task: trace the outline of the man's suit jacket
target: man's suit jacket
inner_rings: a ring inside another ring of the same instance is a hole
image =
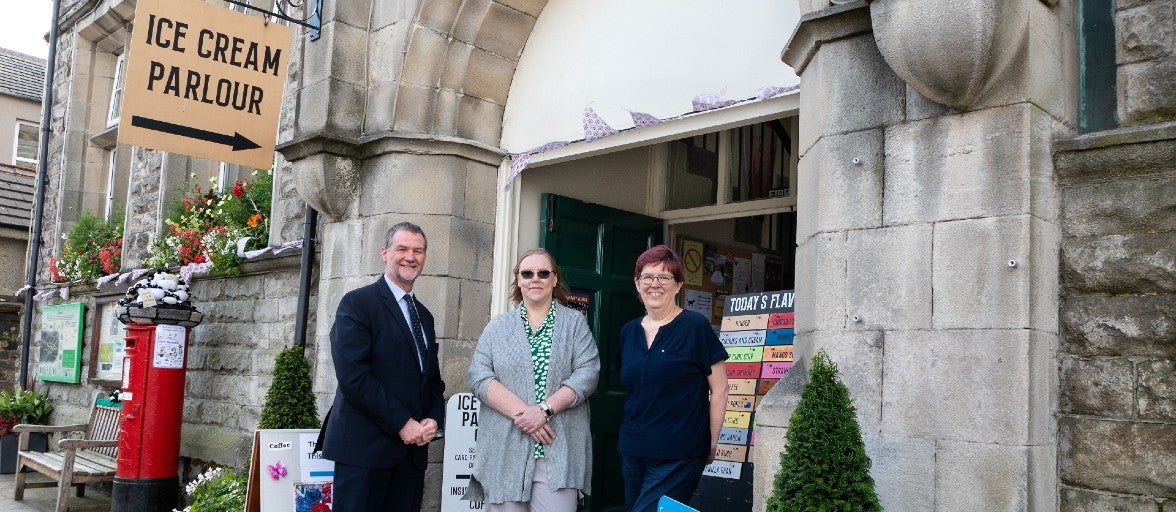
[[[338,385],[334,402],[324,429],[323,456],[331,460],[361,467],[392,468],[411,456],[413,465],[422,470],[427,466],[427,447],[408,446],[399,438],[399,430],[411,419],[433,418],[441,429],[444,420],[443,382],[440,375],[433,316],[422,304],[417,303],[421,324],[427,339],[428,352],[424,372],[420,369],[415,345],[409,325],[385,279],[382,275],[375,283],[349,292],[341,300],[331,332],[331,348]]]

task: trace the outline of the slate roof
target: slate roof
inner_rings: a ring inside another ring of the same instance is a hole
[[[29,228],[34,196],[35,172],[33,171],[6,164],[0,164],[0,227],[7,227],[27,230]]]
[[[0,94],[12,96],[40,102],[43,98],[46,67],[46,60],[9,50],[0,48]]]

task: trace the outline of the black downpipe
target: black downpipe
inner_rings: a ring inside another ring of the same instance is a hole
[[[315,249],[315,238],[317,222],[317,211],[308,204],[305,209],[304,220],[304,228],[301,258],[295,332],[295,344],[299,347],[305,347],[309,309],[309,299]]]
[[[25,300],[22,323],[22,333],[19,366],[19,382],[22,389],[28,389],[28,367],[32,333],[33,297],[36,293],[36,283],[39,251],[43,243],[42,232],[42,219],[44,212],[44,199],[47,180],[48,151],[51,129],[54,81],[60,0],[54,0],[49,38],[49,52],[45,77],[45,88],[43,97],[37,180],[26,267],[28,288],[25,293]]]

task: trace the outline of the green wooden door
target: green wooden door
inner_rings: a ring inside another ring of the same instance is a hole
[[[633,270],[636,259],[645,249],[662,242],[662,224],[659,219],[551,194],[543,194],[544,206],[540,242],[554,257],[561,269],[572,292],[588,295],[589,299],[588,321],[599,345],[602,368],[598,388],[590,400],[594,457],[592,492],[586,503],[587,512],[624,512],[624,500],[617,437],[622,416],[625,393],[612,366],[618,351],[620,329],[625,323],[645,313],[633,285]]]

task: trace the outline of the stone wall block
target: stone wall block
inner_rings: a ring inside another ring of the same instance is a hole
[[[1117,75],[1117,88],[1119,95],[1118,117],[1122,125],[1139,125],[1164,122],[1172,119],[1172,114],[1176,107],[1176,82],[1169,79],[1176,74],[1176,57],[1169,56],[1161,60],[1136,63],[1119,67]]]
[[[846,272],[847,250],[846,233],[823,233],[800,242],[796,252],[796,298],[795,331],[800,334],[818,330],[841,330],[846,324],[846,308],[847,280]]]
[[[1137,411],[1140,419],[1176,422],[1176,359],[1149,359],[1137,362]]]
[[[1120,493],[1160,496],[1176,496],[1176,424],[1137,422],[1133,423],[1109,420],[1064,416],[1059,419],[1059,474],[1061,483],[1070,486]]]
[[[1176,293],[1176,231],[1161,233],[1138,233],[1067,238],[1061,250],[1062,278],[1068,291],[1081,293]]]
[[[367,54],[367,31],[347,23],[327,21],[323,24],[319,41],[304,46],[303,67],[299,70],[303,75],[304,83],[308,84],[333,79],[353,84],[365,84],[365,69],[366,59],[361,57]],[[366,26],[366,20],[360,25]]]
[[[452,31],[458,12],[462,4],[462,0],[425,0],[417,11],[417,15],[415,20],[418,25],[426,27],[438,32],[447,34]]]
[[[858,423],[863,435],[877,435],[881,429],[881,417],[884,334],[880,331],[865,331],[839,332],[817,331],[807,336],[807,350],[815,353],[823,348],[837,366],[839,380],[847,387],[855,409]]]
[[[1107,493],[1065,486],[1060,486],[1060,510],[1072,512],[1160,512],[1161,503],[1154,498]]]
[[[367,91],[367,95],[369,106],[364,126],[364,131],[370,133],[391,130],[393,125],[396,102],[398,98],[398,94],[401,87],[399,83],[374,83]]]
[[[1021,268],[1024,263],[1029,274],[1028,307],[1029,326],[1038,331],[1048,333],[1055,338],[1059,331],[1058,313],[1060,305],[1059,255],[1061,242],[1061,233],[1056,223],[1044,220],[1035,216],[1029,216],[1029,260],[1025,262],[1017,261],[1017,268]]]
[[[818,87],[808,87],[800,100],[800,111],[807,113],[800,120],[800,135],[799,150],[802,157],[819,138],[828,135],[877,128],[899,122],[904,118],[905,85],[883,60],[871,35],[863,34],[823,44],[804,71],[802,84],[826,84]],[[836,104],[839,108],[827,108]]]
[[[908,85],[905,88],[905,120],[909,122],[943,116],[950,114],[952,109],[925,97],[916,90]]]
[[[517,61],[521,55],[523,48],[538,18],[496,2],[492,2],[489,7],[474,41],[475,46]]]
[[[491,287],[488,282],[469,280],[462,279],[460,283],[460,311],[459,324],[456,337],[468,340],[477,340],[485,327],[489,320]]]
[[[460,213],[464,218],[489,221],[495,218],[497,205],[497,185],[498,167],[475,161],[467,161],[466,165],[464,201]]]
[[[396,95],[396,101],[395,114],[393,118],[393,130],[398,132],[415,133],[429,133],[432,113],[434,107],[436,90],[432,88],[406,84],[402,84]]]
[[[1173,4],[1169,1],[1156,1],[1138,7],[1119,10],[1115,14],[1116,62],[1120,64],[1150,60],[1171,55],[1174,44],[1173,30],[1176,26],[1173,21]]]
[[[457,136],[491,146],[496,147],[501,137],[501,124],[484,122],[488,119],[501,119],[505,108],[503,104],[481,99],[476,96],[461,96],[457,128]]]
[[[468,381],[468,372],[476,344],[476,339],[458,339],[446,338],[440,340],[440,358],[442,380],[446,383],[446,397],[456,393],[466,393],[470,392]]]
[[[848,233],[847,240],[845,312],[849,317],[847,327],[853,329],[909,329],[930,327],[932,318],[932,227],[928,225],[910,225]]]
[[[415,283],[413,290],[415,296],[419,297],[419,303],[424,305],[433,316],[436,336],[439,340],[454,338],[458,330],[459,318],[461,313],[455,305],[460,304],[460,281],[453,278],[430,276],[424,276]]]
[[[1059,399],[1060,379],[1058,365],[1058,337],[1057,333],[1033,330],[1029,332],[1029,346],[1026,351],[1028,360],[1028,422],[1028,444],[1056,446],[1056,414],[1059,409]]]
[[[322,226],[323,232],[320,254],[320,272],[325,275],[336,276],[356,275],[367,268],[361,262],[370,256],[366,253],[375,252],[378,259],[378,249],[384,246],[382,237],[374,246],[366,245],[367,250],[356,247],[355,240],[361,240],[371,242],[363,236],[365,224],[362,220],[354,219],[346,221],[326,223]]]
[[[1027,447],[961,442],[939,441],[936,455],[936,511],[1010,512],[1028,510],[1028,451]]]
[[[1176,173],[1155,174],[1137,179],[1113,179],[1119,176],[1107,176],[1107,180],[1100,180],[1092,183],[1063,187],[1062,192],[1061,216],[1062,228],[1067,236],[1081,236],[1176,231]],[[1176,144],[1170,144],[1168,152],[1153,155],[1163,158],[1169,156],[1176,157]]]
[[[936,328],[1029,328],[1030,283],[1037,261],[1028,259],[1031,240],[1029,216],[1020,215],[1009,217],[994,217],[938,223],[934,227],[933,258],[934,316],[933,323]],[[1048,259],[1041,263],[1052,269]]]
[[[517,58],[506,58],[475,47],[471,52],[467,72],[464,79],[462,92],[469,95],[500,105],[506,105],[506,97],[517,63]]]
[[[1029,176],[1029,213],[1038,218],[1057,226],[1060,207],[1060,194],[1053,161],[1053,134],[1064,132],[1070,128],[1035,106],[1029,110],[1028,170]],[[1055,232],[1059,228],[1054,227]]]
[[[882,199],[884,168],[882,145],[884,131],[877,129],[824,137],[815,144],[799,162],[798,177],[797,237],[804,240],[818,232],[880,227],[882,219]]]
[[[331,78],[325,80],[309,83],[302,88],[298,96],[299,111],[296,136],[301,136],[325,134],[340,136],[353,136],[358,135],[362,118],[363,98],[366,87]]]
[[[1018,214],[1027,212],[1029,207],[1030,152],[1028,143],[1030,128],[1029,106],[1016,105],[908,123],[886,129],[886,162],[884,223],[889,225]]]
[[[500,3],[507,6],[520,11],[537,18],[546,4],[548,0],[495,0]]]
[[[402,75],[405,82],[429,87],[437,87],[440,81],[441,72],[445,59],[440,57],[445,55],[449,44],[447,35],[421,26],[417,26],[412,30],[405,56]]]
[[[494,229],[493,224],[480,221],[456,218],[454,222],[450,234],[450,248],[447,254],[448,275],[456,277],[489,283],[491,279]]]
[[[452,90],[442,88],[437,91],[435,105],[434,116],[431,123],[433,127],[432,133],[443,136],[453,136],[457,135],[457,122],[460,111],[459,107],[462,95]]]
[[[1028,330],[946,330],[942,331],[887,331],[883,372],[882,431],[885,436],[932,438],[956,441],[1010,445],[1030,443],[1030,401],[1031,385],[1028,366],[1036,362],[1029,355],[1030,334]]]
[[[472,44],[457,40],[450,40],[447,54],[445,55],[444,66],[440,79],[440,86],[445,89],[449,89],[453,91],[461,91],[469,66],[470,57],[474,49]]]
[[[389,86],[396,83],[402,75],[405,57],[405,49],[409,44],[410,37],[418,27],[408,22],[400,22],[391,24],[373,32],[370,37],[371,52],[368,56],[369,62],[369,79],[372,84]],[[402,4],[402,2],[387,2],[387,4]],[[386,4],[378,1],[377,5]],[[369,104],[369,115],[372,110]]]
[[[1060,373],[1061,395],[1059,413],[1067,414],[1088,415],[1108,418],[1131,419],[1134,407],[1135,375],[1131,360],[1120,357],[1082,358],[1062,355],[1060,365]]]
[[[342,1],[331,1],[323,2],[322,9],[322,18],[325,23],[329,23],[333,22],[341,24],[346,24],[355,27],[365,27],[369,24],[370,11],[374,4],[367,4],[363,2],[349,2],[344,0]]]
[[[299,289],[299,272],[297,268],[281,271],[272,271],[262,275],[262,281],[263,297],[270,299],[293,298],[297,296]]]
[[[464,193],[464,178],[465,166],[463,160],[457,157],[420,156],[403,153],[392,153],[363,161],[361,189],[380,190],[381,194],[364,194],[358,199],[360,215],[368,216],[394,212],[410,212],[414,215],[443,215],[452,212],[460,202]],[[427,236],[434,234],[426,231]]]
[[[263,296],[262,286],[264,281],[258,276],[246,276],[238,278],[224,280],[224,287],[223,298],[236,299],[254,300]]]
[[[754,469],[753,482],[760,482],[761,491],[753,492],[753,505],[751,510],[756,511],[766,510],[766,500],[771,494],[772,484],[780,468],[780,457],[786,450],[786,443],[787,427],[780,427],[757,425],[756,430],[756,444],[751,456]],[[748,466],[744,465],[745,471]]]
[[[474,43],[479,29],[483,27],[485,19],[490,8],[494,2],[491,0],[464,0],[461,9],[458,13],[454,27],[451,32],[452,38],[469,43]]]
[[[930,511],[935,510],[936,441],[927,439],[894,437],[881,437],[871,456],[872,461],[871,474],[875,481],[875,487],[884,510],[888,511],[905,512]],[[761,436],[757,436],[758,443]]]
[[[1063,333],[1062,348],[1065,353],[1081,356],[1112,356],[1119,355],[1176,358],[1176,345],[1171,341],[1176,334],[1176,303],[1170,295],[1078,296],[1067,297],[1062,303],[1061,316]]]

